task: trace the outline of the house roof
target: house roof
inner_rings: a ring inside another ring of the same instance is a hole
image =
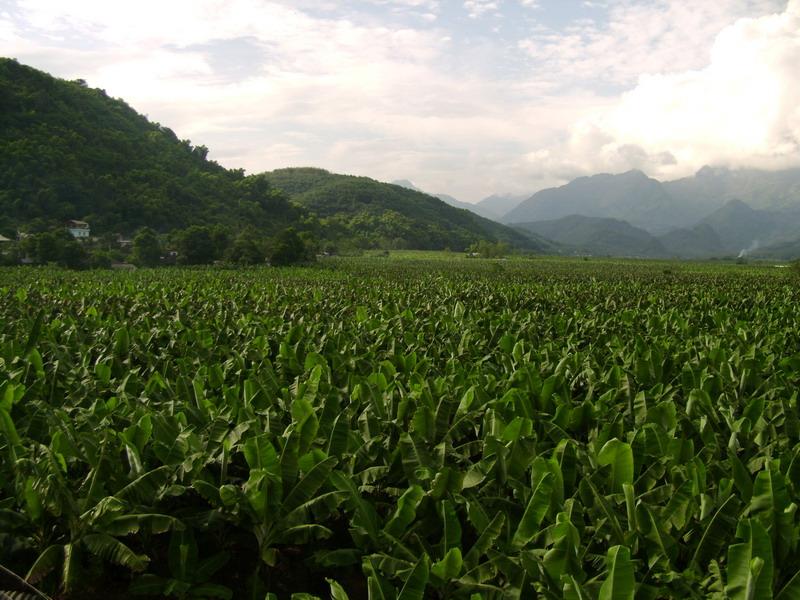
[[[12,240],[0,234],[0,242],[11,242]]]
[[[89,227],[89,224],[86,222],[78,220],[70,220],[66,223],[71,226],[84,227]]]

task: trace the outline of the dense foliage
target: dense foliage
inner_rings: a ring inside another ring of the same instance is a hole
[[[8,59],[0,60],[0,229],[12,233],[17,227],[44,228],[51,224],[62,225],[66,219],[88,220],[96,233],[131,232],[145,225],[162,232],[202,224],[239,225],[249,223],[273,231],[276,226],[295,221],[302,213],[259,177],[245,177],[241,171],[230,171],[207,159],[207,148],[180,139],[169,129],[144,118],[121,100],[109,98],[103,90],[88,88],[83,81],[63,81]]]
[[[309,168],[288,168],[265,173],[264,177],[274,186],[290,194],[291,198],[319,217],[321,237],[360,248],[384,248],[443,249],[464,250],[471,244],[481,240],[505,242],[521,248],[544,250],[548,244],[531,235],[521,233],[463,209],[458,209],[430,195],[397,185],[383,183],[364,177],[333,174],[321,169]]]
[[[797,504],[800,500],[800,464],[798,287],[785,270],[578,262],[472,261],[406,262],[375,258],[329,261],[312,270],[192,270],[75,273],[37,269],[0,270],[0,562],[60,598],[125,597],[141,594],[178,597],[259,598],[305,592],[338,598],[701,598],[796,598],[800,592]]]

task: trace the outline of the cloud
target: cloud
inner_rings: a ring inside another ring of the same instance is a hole
[[[541,75],[560,82],[564,86],[574,86],[603,84],[623,87],[633,84],[642,73],[662,73],[701,68],[707,59],[709,49],[719,31],[740,17],[770,13],[783,8],[787,0],[715,0],[711,2],[698,2],[694,0],[655,0],[649,3],[630,0],[609,0],[606,18],[598,21],[588,19],[574,22],[563,30],[540,28],[532,35],[519,41],[518,46],[534,60]],[[599,3],[591,3],[591,7],[597,8]]]
[[[211,157],[229,166],[255,172],[286,166],[311,165],[390,180],[410,176],[426,189],[448,191],[470,200],[495,192],[529,185],[519,157],[531,139],[545,139],[570,120],[564,99],[542,99],[539,83],[498,81],[474,71],[459,71],[447,59],[453,39],[444,28],[392,27],[376,21],[316,15],[281,4],[244,0],[171,3],[161,10],[159,1],[147,0],[135,10],[112,10],[97,0],[75,0],[68,4],[47,0],[21,0],[18,5],[25,18],[25,27],[34,29],[41,39],[13,48],[19,59],[67,78],[83,78],[175,130],[178,135],[209,146]],[[396,4],[429,9],[437,3],[408,0]],[[490,56],[481,48],[483,59],[491,65]],[[180,29],[172,31],[180,12]],[[80,43],[64,41],[79,37]]]
[[[9,45],[13,43],[18,42],[15,29],[11,23],[7,21],[0,21],[0,42]]]
[[[639,168],[662,178],[686,175],[706,164],[774,169],[800,165],[800,83],[796,75],[800,72],[800,0],[791,0],[783,12],[755,18],[741,19],[725,28],[716,36],[708,63],[702,68],[669,73],[645,75],[610,109],[587,116],[573,127],[567,143],[545,155],[529,155],[531,161],[540,160],[539,168],[623,171],[630,168]]]
[[[464,0],[464,7],[470,19],[476,19],[488,13],[495,13],[499,8],[499,1],[487,0]]]
[[[255,172],[286,166],[311,165],[388,180],[408,178],[424,189],[473,201],[497,191],[529,192],[587,172],[637,167],[657,175],[675,173],[701,160],[727,158],[718,150],[752,158],[757,140],[767,140],[759,152],[765,163],[791,156],[791,113],[797,102],[790,27],[786,13],[775,17],[784,27],[763,32],[765,20],[739,21],[729,29],[737,33],[729,43],[718,33],[742,16],[781,12],[786,0],[718,0],[700,3],[688,0],[605,0],[606,9],[591,8],[598,21],[574,21],[558,30],[546,28],[539,20],[550,8],[549,0],[467,0],[452,7],[437,0],[357,0],[350,1],[270,0],[141,0],[137,4],[89,0],[9,0],[8,14],[0,12],[0,53],[69,79],[83,78],[186,137],[211,148],[210,156],[228,166]],[[486,16],[524,13],[527,19],[518,23],[523,40],[505,33],[487,36]],[[735,72],[724,73],[723,65],[742,65],[758,93],[735,87]],[[724,106],[708,122],[709,107],[702,105],[706,85],[713,89],[707,99]],[[732,151],[736,129],[745,131],[748,147]],[[754,79],[763,63],[772,77]]]

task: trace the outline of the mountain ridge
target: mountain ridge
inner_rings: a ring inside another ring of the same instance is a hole
[[[590,217],[623,219],[635,226],[650,230],[654,228],[667,228],[679,225],[671,211],[670,200],[658,181],[647,176],[639,170],[632,170],[618,175],[600,174],[576,178],[563,186],[539,191],[513,209],[503,217],[502,221],[509,224],[513,223],[551,220],[574,214]]]
[[[453,207],[437,197],[399,185],[383,183],[370,178],[330,173],[323,169],[311,168],[284,168],[262,174],[273,187],[287,192],[290,198],[320,218],[323,226],[335,230],[343,226],[352,227],[357,224],[357,235],[375,237],[390,245],[402,246],[400,240],[410,241],[415,249],[462,249],[482,239],[505,242],[517,247],[541,251],[547,246],[541,241],[466,210]]]
[[[665,255],[665,250],[657,239],[645,230],[633,226],[625,221],[611,218],[591,217],[580,215],[569,215],[558,219],[516,224],[519,228],[532,232],[560,244],[573,253],[586,253],[596,255],[604,255],[642,257],[656,257]]]
[[[613,256],[647,258],[719,258],[732,255],[724,247],[717,232],[708,224],[699,224],[694,227],[675,229],[665,234],[656,236],[623,220],[618,219],[577,215],[569,215],[555,220],[533,222],[514,225],[521,229],[532,232],[561,245],[562,249],[573,254],[587,254],[599,256]]]

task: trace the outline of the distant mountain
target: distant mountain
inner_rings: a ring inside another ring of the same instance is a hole
[[[771,172],[750,169],[732,170],[724,168],[703,167],[695,176],[662,183],[637,171],[614,175],[605,174],[579,178],[563,186],[539,191],[503,217],[502,221],[509,224],[559,218],[571,214],[622,219],[660,236],[676,228],[691,229],[718,210],[723,211],[708,222],[718,233],[724,246],[729,249],[740,248],[746,238],[752,240],[765,236],[769,239],[785,235],[785,214],[800,212],[800,168]],[[743,202],[752,210],[769,212],[747,215],[736,205],[723,209],[732,200]],[[733,223],[743,219],[750,219],[749,228],[743,230]],[[798,221],[791,217],[787,220],[794,227]]]
[[[761,258],[783,260],[795,260],[800,259],[800,237],[786,241],[777,242],[761,246],[744,249],[740,254],[741,257]]]
[[[657,238],[665,250],[666,256],[678,258],[691,258],[696,259],[701,258],[724,257],[728,252],[720,237],[713,227],[707,224],[699,224],[691,228],[683,228],[675,229]]]
[[[579,178],[561,187],[541,190],[502,217],[506,224],[558,219],[570,215],[618,219],[624,219],[634,226],[653,231],[664,231],[683,223],[674,209],[671,199],[660,182],[647,176],[640,171],[630,171],[620,175],[604,174]]]
[[[538,235],[566,247],[570,252],[603,256],[657,257],[668,254],[659,240],[646,231],[621,220],[616,219],[570,215],[559,219],[516,224],[515,227]]]
[[[532,232],[576,250],[597,254],[707,258],[751,253],[759,248],[775,247],[787,253],[800,232],[800,168],[771,172],[758,170],[703,167],[694,176],[662,183],[636,170],[617,175],[603,174],[579,178],[563,186],[540,191],[509,210],[500,220],[523,231]],[[504,202],[514,203],[511,196],[492,196],[469,209],[478,211],[480,207],[498,207]],[[652,240],[641,237],[641,229],[652,235]],[[499,218],[489,208],[488,218]],[[622,224],[640,230],[636,233]],[[589,218],[578,221],[577,216]]]
[[[476,205],[486,216],[502,222],[504,216],[529,197],[528,194],[518,195],[520,194],[493,194],[478,202]]]
[[[503,216],[512,209],[528,197],[528,195],[496,194],[488,197],[474,204],[460,201],[446,194],[436,194],[436,196],[452,206],[466,209],[480,216],[499,222],[503,222]]]
[[[686,206],[708,207],[713,210],[734,199],[741,200],[754,209],[779,210],[791,209],[800,206],[800,168],[777,171],[765,171],[753,169],[733,169],[706,166],[699,170],[694,176],[664,183],[665,189],[676,203]]]
[[[448,194],[437,193],[432,195],[441,200],[447,204],[456,208],[467,210],[481,217],[499,222],[501,214],[488,209],[486,206],[482,206],[480,203],[476,204],[461,201]],[[407,189],[419,192],[426,193],[415,185],[410,181],[406,179],[395,180],[391,183]]]
[[[292,199],[321,219],[323,230],[336,237],[338,231],[351,237],[358,246],[403,247],[422,249],[451,249],[460,250],[479,240],[503,241],[518,247],[539,251],[546,249],[546,244],[532,237],[467,211],[452,207],[438,198],[399,185],[383,183],[369,178],[333,174],[321,169],[307,168],[287,168],[265,173],[264,177],[275,187],[289,194]]]
[[[722,257],[732,254],[722,243],[716,231],[709,224],[699,224],[691,228],[679,228],[659,236],[655,236],[643,229],[635,227],[623,220],[575,215],[571,215],[559,219],[529,223],[515,224],[517,228],[534,233],[559,245],[563,253],[564,248],[570,253],[603,256],[617,256],[663,258],[707,258]]]
[[[482,209],[474,204],[461,201],[447,194],[430,194],[441,200],[452,207],[467,210],[479,216],[493,220],[498,221],[497,216]],[[405,179],[391,181],[392,184],[411,190],[423,193],[427,193],[414,185],[411,181]]]
[[[743,201],[736,199],[729,201],[723,206],[704,218],[700,223],[709,225],[714,229],[721,239],[723,245],[729,252],[736,253],[761,246],[770,244],[796,235],[800,226],[800,212],[796,211],[755,210]]]

